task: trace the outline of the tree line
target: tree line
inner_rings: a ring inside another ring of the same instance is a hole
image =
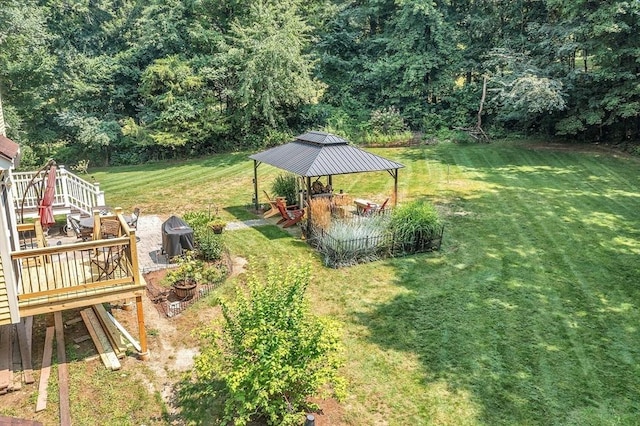
[[[354,140],[409,131],[430,134],[482,126],[482,131],[494,137],[517,134],[625,144],[636,151],[640,127],[640,45],[638,41],[640,2],[615,0],[194,0],[3,0],[0,10],[0,87],[9,137],[22,144],[25,165],[53,157],[69,163],[87,158],[94,164],[135,164],[162,158],[178,158],[241,149],[258,149],[285,141],[298,132],[323,128]],[[487,96],[480,113],[483,85]]]

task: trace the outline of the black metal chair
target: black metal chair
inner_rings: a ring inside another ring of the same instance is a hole
[[[137,228],[137,224],[140,214],[140,209],[137,207],[135,207],[133,212],[131,216],[131,219],[128,224],[131,228],[135,229]]]
[[[68,231],[70,228],[76,234],[77,238],[83,240],[81,241],[86,241],[91,239],[93,230],[89,228],[85,228],[80,225],[80,219],[76,218],[69,214],[67,217],[67,223],[65,231]]]

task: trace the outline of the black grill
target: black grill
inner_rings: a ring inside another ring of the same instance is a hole
[[[162,225],[162,247],[163,251],[169,258],[182,255],[184,251],[194,250],[194,244],[193,229],[182,219],[176,216],[170,216]]]

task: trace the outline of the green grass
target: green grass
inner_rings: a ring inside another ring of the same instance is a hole
[[[315,251],[273,226],[224,233],[233,254],[249,258],[250,269],[258,273],[270,262],[312,262],[314,275],[309,295],[317,312],[332,315],[343,323],[346,364],[344,374],[350,382],[348,399],[342,404],[345,424],[541,424],[584,425],[635,424],[640,415],[640,300],[638,259],[640,254],[640,177],[638,160],[601,153],[535,149],[526,145],[500,144],[461,146],[444,144],[421,148],[376,149],[371,151],[405,164],[399,176],[399,201],[427,198],[435,202],[445,216],[446,228],[441,252],[380,261],[339,270],[325,268]],[[251,203],[253,168],[245,153],[174,164],[154,164],[133,168],[116,168],[92,173],[106,191],[108,204],[128,208],[139,204],[147,213],[174,214],[213,203],[224,208],[226,219],[253,217],[245,207]],[[392,194],[393,179],[385,172],[334,177],[334,187],[359,197],[383,200]],[[259,175],[261,189],[281,171],[262,164]]]

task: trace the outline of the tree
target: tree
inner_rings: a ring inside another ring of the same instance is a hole
[[[314,63],[312,57],[305,52],[308,48],[310,28],[298,13],[298,8],[288,2],[260,2],[252,3],[246,24],[237,20],[232,25],[229,40],[229,52],[230,62],[234,64],[237,84],[233,91],[234,105],[231,113],[235,115],[237,125],[245,131],[260,131],[265,126],[278,129],[286,128],[288,116],[303,105],[311,102],[320,93],[322,85],[312,77]]]
[[[140,89],[144,104],[140,117],[145,126],[148,139],[156,146],[173,148],[186,146],[192,148],[205,144],[208,140],[225,131],[224,120],[221,116],[219,104],[206,92],[203,78],[195,72],[188,61],[174,55],[166,58],[159,59],[145,69],[142,78]]]
[[[617,140],[637,139],[640,135],[640,86],[637,79],[640,74],[640,65],[638,61],[638,45],[636,35],[640,29],[640,3],[636,1],[613,1],[601,2],[589,0],[582,0],[571,2],[561,2],[557,0],[548,0],[549,8],[561,17],[561,24],[565,29],[567,42],[564,51],[570,51],[573,56],[572,69],[565,77],[566,85],[572,88],[566,113],[556,124],[558,134],[571,135],[581,134],[590,138]]]
[[[309,405],[307,398],[331,384],[336,395],[341,396],[343,382],[336,372],[341,363],[339,356],[339,336],[336,326],[330,320],[312,315],[304,294],[309,282],[309,267],[290,267],[285,270],[271,265],[263,281],[254,275],[247,282],[246,293],[239,290],[234,303],[222,302],[223,321],[219,333],[209,328],[203,332],[204,343],[200,355],[196,357],[194,371],[197,382],[207,382],[222,381],[224,389],[224,421],[243,426],[253,419],[263,418],[271,425],[299,425],[301,420],[301,414]],[[216,395],[212,392],[199,396],[213,399]]]
[[[47,28],[45,11],[33,0],[9,0],[4,2],[0,10],[0,91],[7,115],[8,135],[17,142],[34,147],[40,143],[53,141],[56,136],[52,133],[55,100],[57,96],[59,87],[55,78],[55,68],[57,64],[57,58],[51,54],[51,46],[56,38]]]

